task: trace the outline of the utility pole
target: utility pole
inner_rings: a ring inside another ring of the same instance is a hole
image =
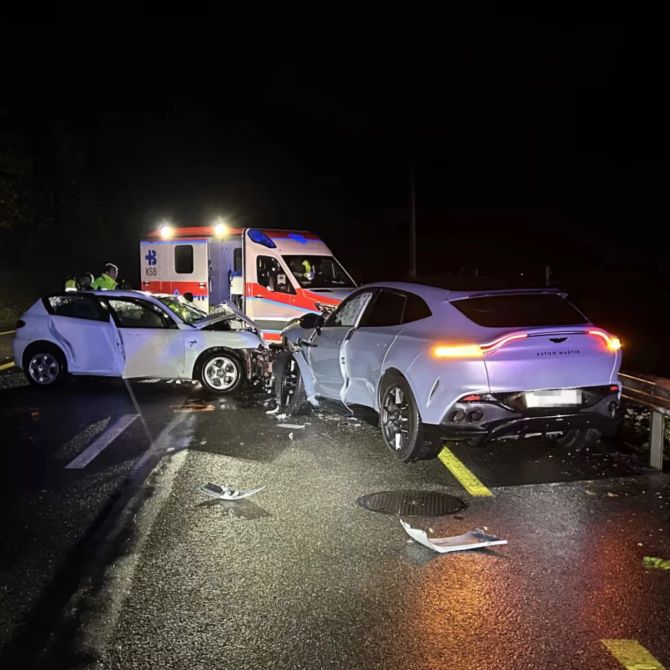
[[[409,238],[410,262],[410,267],[409,274],[411,278],[416,278],[416,223],[415,200],[415,186],[414,163],[413,158],[410,164],[410,215]]]

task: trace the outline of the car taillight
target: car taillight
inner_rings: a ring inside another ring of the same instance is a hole
[[[454,345],[441,344],[434,346],[432,350],[432,355],[437,358],[479,358],[483,356],[494,352],[509,343],[513,341],[524,339],[528,337],[528,333],[515,333],[503,336],[486,344],[452,344]]]
[[[16,321],[15,328],[15,329],[19,329],[25,326],[26,325],[24,321],[20,319]]]
[[[436,358],[479,358],[483,356],[483,352],[480,346],[475,344],[464,344],[460,345],[436,345],[432,350],[432,355]]]
[[[608,350],[614,352],[620,350],[622,345],[619,338],[610,335],[603,331],[599,330],[589,330],[588,333],[589,335],[597,337],[603,340]]]

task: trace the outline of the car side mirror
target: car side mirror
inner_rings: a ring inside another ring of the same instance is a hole
[[[299,323],[301,328],[310,330],[315,328],[318,332],[322,328],[325,322],[324,317],[320,314],[310,312],[305,314],[300,318]]]

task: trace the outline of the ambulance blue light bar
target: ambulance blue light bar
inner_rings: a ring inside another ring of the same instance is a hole
[[[257,229],[250,229],[248,232],[248,236],[254,243],[260,244],[269,248],[276,248],[276,244],[272,240],[271,238],[262,231]]]

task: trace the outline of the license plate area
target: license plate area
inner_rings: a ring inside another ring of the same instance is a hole
[[[530,409],[573,406],[578,406],[582,404],[582,393],[581,389],[561,389],[559,390],[549,390],[526,392],[524,396],[526,407]]]

